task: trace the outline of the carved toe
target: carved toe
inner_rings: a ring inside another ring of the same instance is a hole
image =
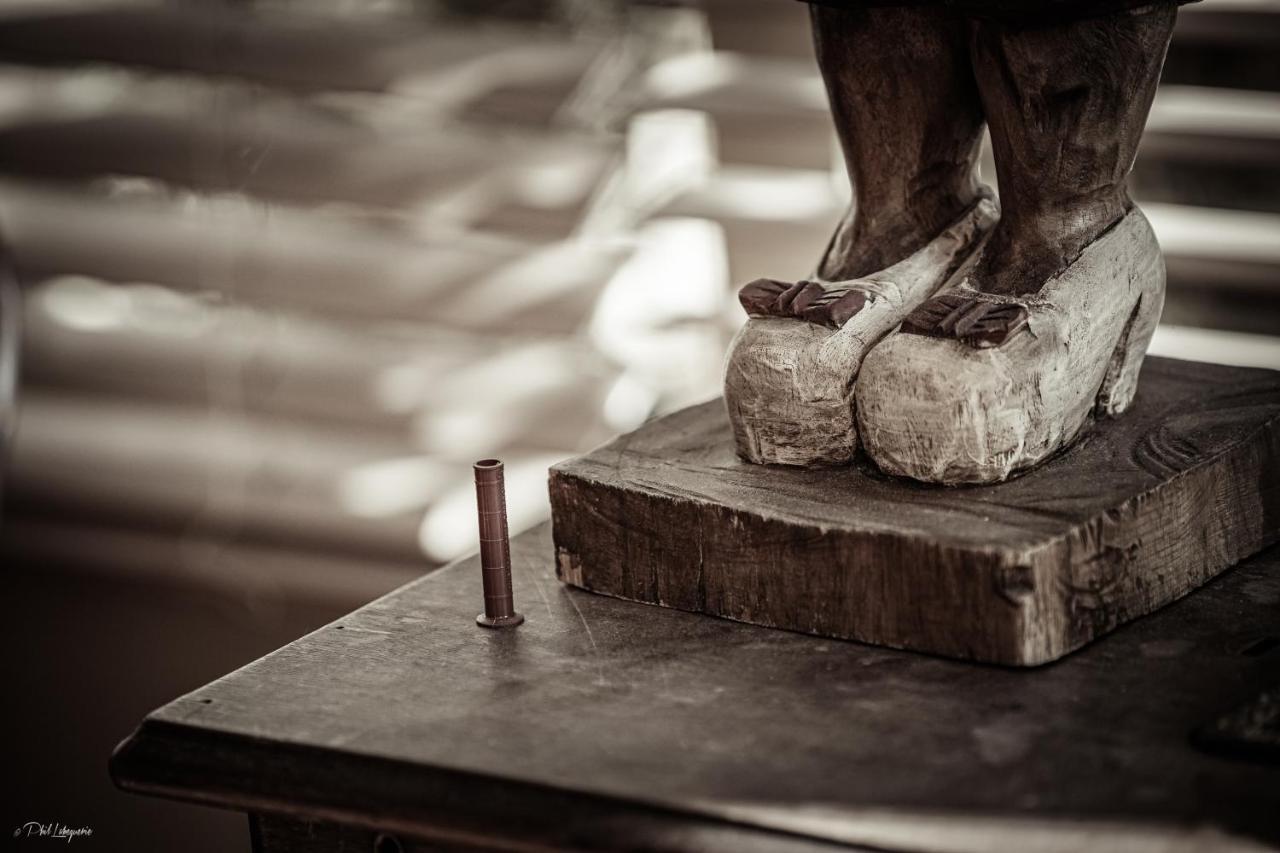
[[[827,286],[815,281],[803,280],[791,283],[770,279],[756,279],[739,290],[739,301],[749,316],[789,318],[798,319],[836,329],[841,327],[867,304],[869,297],[864,291],[852,286]]]
[[[807,321],[837,329],[842,327],[868,303],[869,297],[865,291],[851,287],[838,287],[827,290],[809,304],[800,316]]]
[[[1028,312],[1025,306],[1011,302],[997,302],[978,298],[969,293],[961,291],[938,295],[920,305],[903,321],[902,333],[956,340],[978,349],[1000,346],[1027,328]]]
[[[802,280],[797,282],[786,290],[777,300],[777,306],[778,316],[786,316],[800,318],[818,300],[823,296],[824,290],[822,285],[818,282]]]
[[[764,278],[751,281],[740,289],[738,296],[740,303],[749,316],[774,316],[776,312],[776,307],[779,297],[794,285],[790,283]]]

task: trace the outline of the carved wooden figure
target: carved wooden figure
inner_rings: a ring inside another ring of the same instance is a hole
[[[724,392],[739,454],[752,462],[813,466],[848,463],[860,445],[884,472],[938,484],[998,482],[1068,446],[1094,417],[1120,415],[1133,399],[1140,367],[1163,304],[1164,268],[1154,235],[1124,187],[1152,100],[1176,14],[1176,2],[1136,3],[1131,0],[954,0],[945,4],[826,1],[811,8],[815,45],[853,187],[853,202],[810,278],[794,283],[759,280],[744,287],[739,297],[750,317],[730,348]],[[977,175],[977,153],[983,122],[990,128],[1001,192],[1000,213]]]
[[[1190,592],[1242,558],[1280,540],[1280,374],[1151,358],[1140,395],[1137,378],[1164,301],[1164,265],[1151,228],[1125,189],[1176,14],[1172,1],[1135,8],[1116,0],[952,0],[887,7],[868,1],[812,8],[816,48],[852,180],[854,201],[812,273],[798,282],[756,279],[739,292],[750,318],[735,339],[726,366],[725,399],[675,413],[552,470],[550,487],[558,576],[568,584],[603,594],[791,630],[1013,666],[1044,664]],[[991,128],[1001,203],[977,181],[976,154],[983,121]],[[1085,441],[1074,441],[1095,420],[1102,420]]]

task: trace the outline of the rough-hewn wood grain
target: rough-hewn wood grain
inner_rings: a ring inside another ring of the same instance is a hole
[[[994,483],[1035,465],[1071,443],[1094,415],[1118,416],[1126,411],[1136,392],[1140,370],[1164,304],[1165,270],[1156,239],[1145,216],[1136,207],[1033,296],[995,296],[975,290],[969,280],[919,307],[903,324],[901,333],[890,336],[867,354],[856,383],[854,408],[863,449],[883,472],[931,483]],[[1007,319],[989,326],[977,322],[993,315]]]
[[[570,584],[615,596],[765,625],[995,663],[1029,666],[1054,660],[1124,623],[1173,601],[1280,536],[1280,373],[1151,358],[1137,399],[1125,418],[1101,423],[1071,449],[1021,477],[996,486],[938,488],[885,478],[868,465],[822,471],[750,465],[737,459],[723,405],[717,400],[667,417],[552,470],[551,491],[559,576]]]
[[[508,851],[515,853],[559,853],[582,850],[653,850],[723,851],[734,853],[834,853],[836,849],[826,842],[725,824],[709,825],[669,814],[665,823],[636,816],[630,819],[597,821],[589,805],[561,802],[549,807],[566,809],[557,814],[560,829],[522,836],[510,813],[494,810],[491,830],[501,834],[435,833],[424,839],[340,823],[273,816],[250,816],[253,853],[474,853]],[[523,806],[512,811],[524,812]]]
[[[1132,397],[1143,355],[1163,305],[1164,269],[1153,233],[1132,203],[1126,187],[1177,14],[1173,2],[1157,2],[1140,9],[1071,10],[1031,28],[985,19],[965,20],[942,7],[899,9],[813,7],[815,47],[857,201],[838,228],[817,271],[818,279],[886,278],[899,284],[908,311],[933,294],[946,275],[894,276],[891,264],[925,243],[939,229],[919,226],[977,191],[973,154],[982,117],[989,124],[1004,210],[963,281],[965,302],[926,303],[892,336],[902,317],[869,318],[865,299],[839,313],[868,328],[840,334],[757,318],[784,316],[840,328],[827,303],[843,297],[817,282],[800,282],[790,289],[749,285],[742,301],[753,319],[734,338],[724,391],[740,454],[752,462],[812,466],[844,463],[860,444],[884,472],[932,483],[991,483],[1037,464],[1075,439],[1092,408],[1119,415]],[[1006,346],[1008,338],[1026,325],[1031,332]]]
[[[899,8],[835,8],[810,6],[815,56],[828,94],[835,130],[843,151],[853,203],[841,219],[813,275],[828,282],[870,277],[917,251],[972,207],[985,193],[978,177],[977,161],[983,126],[983,109],[971,67],[966,24],[946,9],[914,7]]]
[[[760,279],[744,287],[739,300],[752,316],[735,336],[725,363],[724,395],[740,456],[752,462],[812,466],[849,463],[858,450],[854,400],[855,380],[865,355],[919,305],[952,278],[962,276],[999,216],[992,199],[984,197],[960,218],[910,256],[869,278],[836,283],[802,282],[791,285]],[[862,297],[853,314],[837,323],[836,316],[850,306],[849,295]],[[836,296],[831,304],[824,301],[827,296]]]
[[[125,789],[368,831],[336,834],[354,840],[391,832],[413,851],[412,839],[520,850],[819,851],[827,845],[913,851],[1038,850],[1257,850],[1256,840],[1280,844],[1280,765],[1224,759],[1192,747],[1188,735],[1280,679],[1280,648],[1260,654],[1260,641],[1275,636],[1280,599],[1280,553],[1274,550],[1245,563],[1197,593],[1052,666],[1029,671],[990,667],[751,626],[584,593],[555,582],[551,538],[545,527],[512,540],[514,592],[528,620],[513,632],[489,632],[472,622],[482,587],[475,557],[438,571],[152,713],[112,759],[112,776]]]
[[[1093,242],[1123,218],[1132,205],[1125,181],[1134,164],[1177,14],[1174,3],[1157,0],[1134,10],[1114,10],[1104,15],[1066,15],[1063,20],[1044,26],[1020,27],[989,20],[971,22],[969,54],[990,133],[1002,207],[1002,217],[971,277],[975,289],[992,294],[1034,294],[1043,290]]]

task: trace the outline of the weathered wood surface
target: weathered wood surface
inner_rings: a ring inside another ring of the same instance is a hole
[[[740,454],[749,461],[810,466],[845,462],[859,446],[887,473],[944,484],[998,482],[1045,459],[1076,438],[1092,409],[1119,415],[1133,395],[1140,365],[1163,305],[1165,275],[1156,238],[1128,195],[1127,184],[1176,17],[1175,4],[1087,15],[1074,10],[1033,27],[1009,25],[1036,12],[1005,10],[963,21],[946,8],[834,9],[812,6],[815,47],[856,198],[818,266],[819,279],[888,281],[898,285],[899,302],[878,319],[870,316],[874,292],[853,284],[855,299],[811,281],[782,290],[747,285],[741,299],[752,319],[733,341],[724,392]],[[938,212],[966,208],[977,196],[978,139],[984,119],[990,130],[1003,207],[958,291],[927,300],[956,267],[934,263],[903,276],[897,262],[926,244],[948,219]],[[756,319],[765,315],[796,317],[835,327],[836,332]]]
[[[1054,660],[1122,624],[1171,602],[1280,537],[1280,373],[1154,358],[1148,361],[1137,398],[1126,417],[1100,423],[1070,450],[1019,478],[994,486],[939,488],[886,478],[868,464],[817,471],[754,465],[738,460],[722,402],[714,401],[668,416],[587,455],[552,468],[551,491],[559,576],[568,583],[610,595],[776,627],[996,663],[1027,666]]]
[[[863,449],[883,472],[931,483],[993,483],[1033,466],[1070,444],[1094,415],[1118,416],[1127,410],[1136,392],[1141,366],[1164,304],[1165,271],[1156,239],[1145,216],[1136,207],[1034,295],[997,296],[976,290],[971,280],[925,302],[907,317],[900,333],[891,336],[869,352],[856,381],[856,413]]]
[[[1280,650],[1258,644],[1276,633],[1280,596],[1280,553],[1273,550],[1241,565],[1205,589],[1057,664],[1033,671],[981,666],[751,626],[592,595],[555,583],[550,533],[543,527],[512,542],[515,593],[528,621],[514,631],[492,632],[473,624],[482,584],[475,557],[445,568],[153,713],[114,756],[110,770],[122,788],[269,815],[341,824],[409,839],[486,843],[503,849],[814,850],[824,843],[919,851],[1118,849],[1258,849],[1254,842],[1280,843],[1280,765],[1222,758],[1191,747],[1188,735],[1280,679]]]
[[[810,8],[815,52],[847,170],[853,202],[841,219],[816,269],[817,279],[839,281],[873,276],[922,248],[978,202],[985,192],[978,175],[979,144],[983,133],[983,108],[971,67],[966,24],[948,10],[936,7],[842,9],[813,4]]]
[[[866,353],[949,280],[960,275],[998,219],[998,208],[991,199],[984,199],[921,249],[870,278],[834,283],[796,283],[782,292],[782,282],[756,281],[743,288],[738,299],[751,317],[736,334],[726,360],[724,394],[740,456],[754,462],[802,465],[845,464],[857,453],[858,441],[853,397],[856,377]],[[813,316],[778,316],[795,310],[807,290],[820,294],[814,307],[827,319],[823,324],[807,321]],[[846,305],[852,316],[832,316]]]
[[[765,832],[728,824],[708,825],[670,815],[670,825],[661,826],[643,819],[606,821],[600,826],[583,829],[590,821],[578,822],[566,816],[562,822],[566,828],[548,838],[542,834],[522,839],[515,831],[501,839],[466,833],[443,832],[426,839],[334,822],[271,816],[250,815],[253,853],[448,853],[478,853],[482,851],[533,851],[546,852],[591,849],[730,851],[734,853],[832,853],[834,847],[823,841]],[[495,813],[491,821],[499,828],[505,828],[507,816]]]
[[[1093,16],[1072,16],[1048,26],[1019,27],[988,20],[973,24],[969,52],[990,135],[1003,216],[971,278],[976,289],[991,294],[1030,294],[1039,292],[1090,245],[1125,216],[1132,204],[1126,182],[1135,160],[1177,14],[1174,4],[1160,1],[1138,9]]]

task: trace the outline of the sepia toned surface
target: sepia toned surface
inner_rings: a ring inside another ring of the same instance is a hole
[[[515,592],[528,621],[510,632],[487,631],[472,622],[481,587],[479,560],[467,559],[420,580],[152,713],[113,758],[112,774],[125,789],[265,814],[263,829],[284,842],[312,833],[313,844],[368,843],[379,832],[413,840],[519,849],[806,850],[817,844],[911,851],[1136,849],[1245,851],[1280,842],[1280,765],[1227,759],[1192,748],[1189,734],[1280,678],[1280,655],[1265,648],[1280,601],[1280,555],[1268,550],[1198,592],[1048,668],[1017,671],[781,632],[583,593],[555,581],[550,533],[544,526],[512,540]]]
[[[908,316],[916,306],[954,276],[962,275],[998,215],[994,203],[985,199],[925,247],[869,279],[841,282],[833,292],[848,289],[839,301],[858,296],[852,316],[842,324],[819,324],[794,317],[775,316],[788,290],[769,307],[749,299],[753,285],[746,286],[740,299],[750,317],[734,338],[726,358],[724,394],[739,456],[757,463],[805,465],[844,464],[851,460],[859,447],[854,400],[855,383],[865,355]],[[826,286],[812,283],[803,286],[820,292]]]
[[[776,627],[1001,664],[1034,665],[1054,660],[1124,623],[1170,602],[1280,537],[1280,374],[1155,358],[1148,361],[1137,400],[1125,418],[1097,424],[1077,446],[1019,478],[994,486],[940,489],[887,478],[866,465],[812,471],[752,465],[736,458],[723,403],[715,401],[669,416],[552,470],[551,492],[559,577],[570,584],[610,595]]]
[[[809,272],[847,206],[838,146],[814,55],[806,5],[788,0],[705,0],[697,7],[633,3],[637,14],[601,21],[622,6],[593,0],[242,0],[15,0],[0,7],[0,235],[13,251],[24,295],[20,424],[6,471],[0,550],[15,611],[3,624],[10,776],[21,782],[0,808],[12,826],[38,816],[94,827],[93,850],[228,852],[249,848],[243,816],[118,792],[105,773],[105,755],[147,710],[266,653],[476,546],[470,462],[497,453],[507,464],[513,531],[546,516],[546,466],[717,391],[723,351],[743,317],[733,289],[762,274],[789,278]],[[1274,0],[1215,0],[1183,8],[1133,180],[1170,263],[1169,300],[1155,343],[1160,354],[1280,366],[1280,242],[1279,4]],[[584,13],[579,23],[495,14],[522,6]]]
[[[1147,218],[1136,207],[1033,296],[998,296],[975,290],[971,279],[922,305],[905,320],[902,331],[870,351],[856,382],[856,413],[864,450],[882,472],[937,484],[994,483],[1035,465],[1070,445],[1094,417],[1121,418],[1136,394],[1142,365],[1165,299],[1165,268]]]
[[[1165,269],[1155,237],[1126,187],[1178,13],[1173,2],[1096,15],[1079,12],[1060,22],[1019,28],[936,4],[812,6],[815,46],[849,172],[853,202],[817,271],[823,278],[888,281],[900,294],[901,315],[847,330],[854,342],[827,348],[820,332],[755,321],[772,313],[841,329],[830,310],[837,298],[814,281],[780,293],[773,304],[744,288],[742,303],[752,318],[732,344],[723,390],[740,456],[755,462],[818,466],[847,461],[858,444],[883,472],[941,485],[1000,482],[1071,444],[1094,408],[1118,417],[1133,396],[1141,363],[1164,305]],[[950,262],[932,265],[935,275],[905,272],[900,260],[933,243],[941,225],[979,197],[978,158],[983,127],[990,133],[1000,192],[999,219],[950,250]],[[939,287],[962,289],[968,300],[957,306]],[[868,293],[843,313],[863,319]],[[968,270],[956,271],[969,253],[977,255]],[[1025,323],[1030,333],[1010,343]]]

